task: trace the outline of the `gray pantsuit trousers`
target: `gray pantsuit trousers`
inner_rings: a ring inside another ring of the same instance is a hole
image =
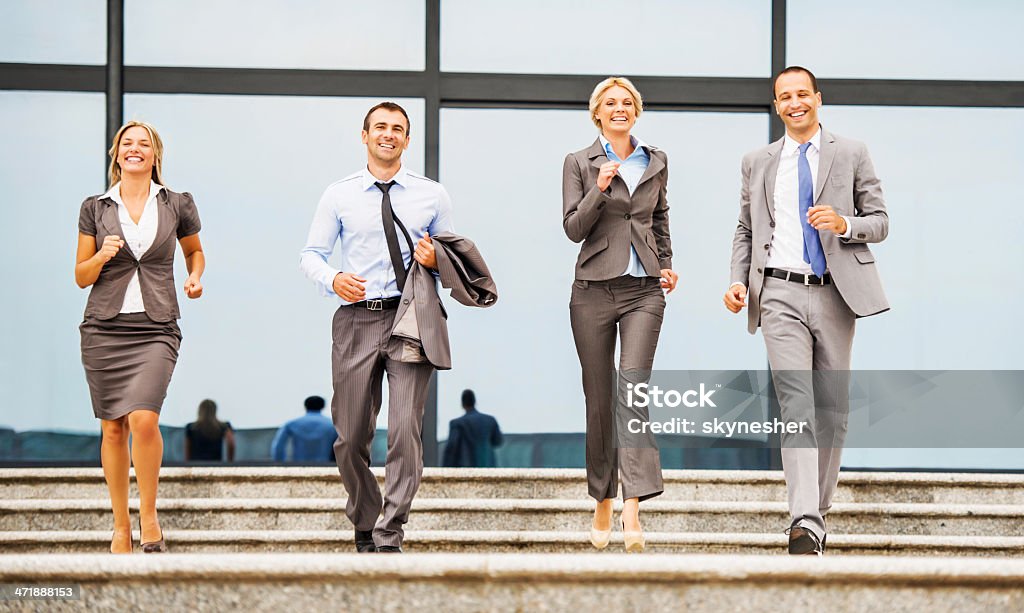
[[[811,286],[769,277],[765,281],[761,296],[761,325],[783,422],[803,421],[813,426],[803,434],[783,434],[781,451],[791,519],[821,537],[826,533],[824,516],[830,508],[837,484],[849,409],[849,367],[856,316],[847,305],[834,285]]]
[[[402,354],[403,340],[391,335],[396,309],[372,311],[362,306],[342,306],[334,314],[332,330],[333,336],[332,369],[333,380],[332,417],[338,436],[334,449],[341,477],[348,494],[346,515],[357,530],[373,530],[373,538],[377,546],[400,546],[412,501],[419,487],[423,465],[421,433],[426,394],[433,367],[430,363],[409,363],[397,361]],[[389,401],[385,487],[383,499],[375,477],[369,468],[371,444],[382,399],[382,383],[385,372],[388,379]]]
[[[589,495],[599,501],[617,496],[619,472],[621,474],[623,498],[647,499],[659,495],[663,490],[659,451],[652,435],[641,441],[635,437],[617,436],[625,431],[625,423],[633,417],[648,421],[647,409],[628,409],[623,401],[625,383],[647,382],[652,367],[663,318],[665,298],[658,278],[625,276],[607,281],[574,281],[570,303],[570,319],[576,347],[582,369],[582,380],[586,403],[586,463]],[[624,376],[616,377],[614,358],[617,337],[620,342],[619,368]]]

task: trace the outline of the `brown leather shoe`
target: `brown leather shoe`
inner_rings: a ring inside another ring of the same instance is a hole
[[[823,553],[823,547],[822,543],[814,533],[808,529],[796,525],[797,519],[786,532],[789,536],[788,551],[790,555],[816,555],[821,556]]]

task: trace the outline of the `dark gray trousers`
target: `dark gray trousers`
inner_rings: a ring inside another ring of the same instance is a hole
[[[620,472],[623,499],[636,498],[643,500],[659,495],[663,490],[659,451],[652,435],[640,443],[634,436],[622,436],[626,422],[633,418],[649,420],[647,409],[626,407],[623,401],[625,383],[645,382],[649,379],[663,318],[665,298],[658,278],[625,276],[608,281],[592,282],[576,280],[573,285],[570,303],[570,319],[576,347],[582,369],[582,380],[586,403],[586,463],[589,495],[599,501],[617,496]],[[619,343],[619,370],[627,377],[616,377],[614,358],[617,339]]]
[[[348,494],[346,515],[357,530],[373,530],[375,545],[400,546],[412,501],[419,487],[423,465],[421,433],[426,394],[433,367],[428,363],[408,363],[397,361],[402,354],[403,340],[390,336],[396,309],[372,311],[360,306],[342,306],[335,313],[332,330],[333,336],[332,367],[333,382],[332,417],[338,436],[334,449],[341,477]],[[376,480],[369,467],[371,445],[382,400],[382,381],[387,373],[389,395],[385,486],[383,500]]]

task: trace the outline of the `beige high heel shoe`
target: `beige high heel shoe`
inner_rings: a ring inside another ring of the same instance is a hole
[[[612,530],[610,525],[608,529],[604,530],[599,530],[594,528],[592,523],[590,534],[590,542],[596,549],[601,550],[605,548],[609,545]]]
[[[620,516],[620,527],[622,525],[624,545],[627,553],[640,553],[644,551],[645,547],[645,539],[642,531],[626,531],[624,525],[624,521]]]

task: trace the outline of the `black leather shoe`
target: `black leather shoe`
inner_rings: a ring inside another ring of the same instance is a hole
[[[375,549],[379,553],[403,553],[403,552],[400,546],[388,546],[379,546]]]
[[[821,556],[823,553],[823,547],[822,543],[814,533],[808,529],[795,525],[800,520],[795,520],[791,526],[785,531],[789,535],[788,552],[792,555],[816,555]]]
[[[359,553],[368,553],[377,551],[377,550],[372,537],[372,530],[366,531],[355,530],[355,541],[356,551]]]
[[[824,554],[826,550],[826,548],[827,534],[822,537],[821,547],[821,551],[823,555]]]

